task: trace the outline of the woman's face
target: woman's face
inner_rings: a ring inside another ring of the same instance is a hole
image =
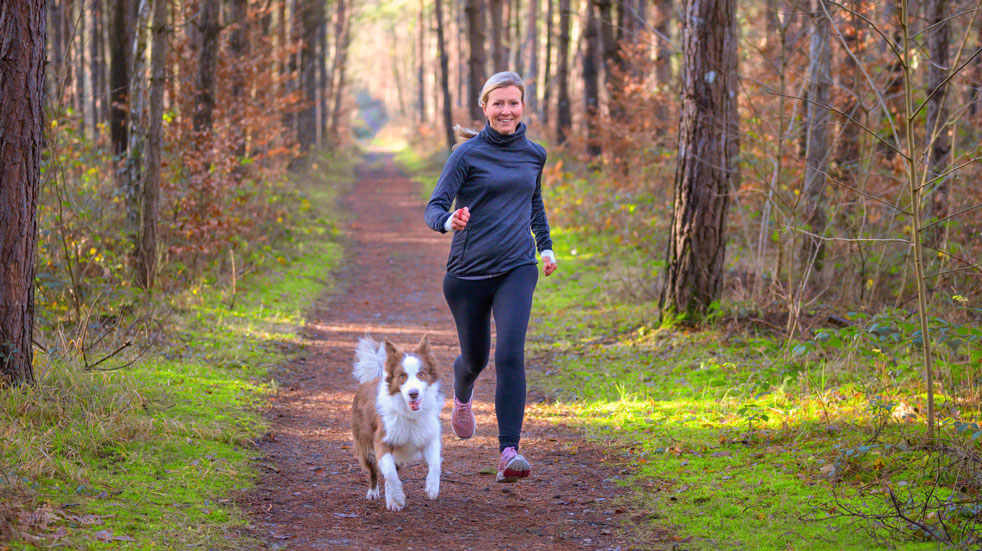
[[[506,135],[514,133],[521,119],[524,106],[521,90],[515,86],[507,86],[493,90],[489,93],[484,108],[484,112],[490,124],[491,128],[501,134]]]

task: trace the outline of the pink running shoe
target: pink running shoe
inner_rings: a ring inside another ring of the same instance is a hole
[[[515,482],[519,479],[529,476],[530,472],[530,466],[527,460],[521,455],[517,451],[514,447],[506,447],[501,453],[498,465],[498,470],[496,480],[498,482]]]
[[[467,439],[473,436],[475,429],[475,418],[471,408],[473,394],[473,390],[471,394],[471,399],[466,402],[460,402],[454,394],[454,404],[452,412],[451,425],[454,432],[460,439]]]

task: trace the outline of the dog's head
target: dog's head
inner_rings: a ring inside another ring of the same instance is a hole
[[[431,349],[427,336],[424,336],[414,350],[410,352],[404,352],[398,347],[387,340],[384,343],[386,354],[386,360],[384,370],[384,380],[390,396],[401,395],[409,408],[414,411],[418,411],[422,405],[424,393],[438,381],[437,365],[436,359]]]

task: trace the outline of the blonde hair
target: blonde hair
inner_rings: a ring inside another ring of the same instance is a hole
[[[525,83],[517,73],[509,71],[504,71],[492,75],[485,83],[482,88],[479,99],[479,104],[482,109],[486,106],[489,94],[494,90],[511,86],[515,86],[520,90],[522,102],[524,103],[525,89]],[[454,129],[456,135],[465,141],[477,135],[479,130],[463,127],[455,124]]]

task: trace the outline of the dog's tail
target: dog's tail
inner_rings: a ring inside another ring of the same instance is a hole
[[[360,338],[356,347],[355,361],[353,368],[353,375],[359,382],[363,383],[381,376],[383,371],[386,359],[386,353],[384,344],[374,341],[371,337],[367,336]]]

